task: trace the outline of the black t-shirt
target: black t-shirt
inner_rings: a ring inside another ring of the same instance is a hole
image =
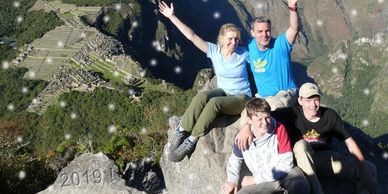
[[[321,115],[320,119],[316,122],[311,122],[306,119],[303,113],[302,107],[298,103],[292,107],[280,109],[278,109],[275,111],[271,112],[271,117],[272,116],[278,121],[282,123],[286,126],[292,145],[293,145],[299,140],[303,138],[310,143],[314,149],[328,149],[330,145],[332,138],[335,137],[340,140],[343,141],[352,136],[345,128],[342,120],[338,114],[334,110],[324,107],[319,108]]]

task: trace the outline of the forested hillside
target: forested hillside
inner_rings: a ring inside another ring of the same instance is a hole
[[[142,88],[142,96],[139,101],[132,98],[135,89],[131,89],[126,86],[115,85],[116,90],[100,89],[92,93],[72,92],[61,96],[59,104],[52,106],[41,116],[26,111],[27,106],[31,103],[47,84],[45,81],[23,79],[27,69],[14,67],[10,62],[15,58],[18,51],[9,45],[0,45],[0,60],[2,64],[0,71],[0,178],[0,189],[6,193],[35,193],[44,189],[55,177],[56,171],[60,169],[77,154],[85,152],[102,152],[114,159],[121,170],[125,167],[126,162],[139,160],[148,157],[156,164],[161,153],[162,147],[165,143],[167,119],[172,115],[182,115],[187,102],[195,94],[191,90],[185,91],[174,87],[164,91],[156,88]],[[18,47],[30,42],[62,23],[54,12],[28,11],[35,1],[33,0],[19,2],[8,0],[0,7],[0,17],[1,21],[0,37],[5,37],[15,40]],[[101,5],[101,1],[83,1],[85,5]],[[109,25],[105,28],[113,34],[117,26]],[[160,81],[149,78],[150,83],[160,84]],[[107,1],[105,3],[111,5],[114,1]]]
[[[340,43],[332,49],[330,53],[324,56],[317,57],[308,68],[309,74],[320,84],[323,91],[327,94],[324,98],[325,104],[336,109],[344,119],[350,124],[360,129],[369,136],[374,139],[375,143],[379,143],[388,144],[388,140],[386,136],[388,121],[388,105],[386,100],[387,96],[387,84],[388,80],[385,75],[387,71],[387,36],[383,33],[378,33],[373,36]]]
[[[43,36],[44,33],[52,29],[62,23],[56,15],[56,13],[52,12],[47,13],[38,11],[27,11],[35,2],[35,0],[26,0],[22,2],[6,0],[0,8],[0,20],[2,21],[0,24],[0,37],[8,37],[16,40],[18,46],[21,46],[34,40],[39,37]]]

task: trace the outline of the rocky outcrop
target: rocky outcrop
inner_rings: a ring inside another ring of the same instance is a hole
[[[209,68],[204,68],[206,69],[202,69],[197,75],[193,89],[194,89],[200,92],[201,91],[208,90],[212,88],[215,88],[217,84],[216,76],[214,76],[213,70]]]
[[[140,191],[143,191],[147,193],[163,193],[165,186],[161,170],[157,165],[154,165],[154,161],[150,158],[146,158],[139,161],[133,161],[127,164],[124,172],[122,177],[125,179],[126,183],[129,187],[134,188]]]
[[[189,157],[184,158],[180,163],[175,163],[168,160],[169,151],[168,148],[168,143],[165,147],[159,163],[162,170],[166,188],[168,193],[188,193],[192,194],[211,193],[217,193],[226,179],[226,168],[228,157],[230,156],[232,149],[232,143],[235,136],[238,132],[239,123],[236,122],[239,116],[233,116],[219,115],[209,128],[211,130],[204,136],[200,138],[193,154]],[[202,69],[198,74],[193,88],[197,90],[198,92],[215,88],[217,83],[216,78],[213,73],[212,69]],[[181,117],[174,116],[169,119],[169,127],[168,136],[170,137],[172,132],[176,129],[179,124]]]
[[[165,188],[160,168],[153,164],[154,162],[152,158],[148,158],[141,160],[127,163],[124,173],[119,173],[118,168],[114,163],[114,161],[109,159],[107,156],[101,153],[96,154],[86,153],[75,158],[64,168],[59,172],[56,180],[53,184],[43,191],[39,192],[39,194],[44,194],[51,193],[60,194],[64,193],[68,194],[77,193],[98,194],[96,193],[123,194],[134,194],[157,193],[163,193],[163,189]]]
[[[39,192],[39,194],[77,194],[81,193],[96,194],[106,193],[115,194],[119,194],[142,193],[125,186],[125,181],[118,175],[118,169],[110,159],[102,153],[94,154],[86,153],[74,159],[68,166],[61,170],[55,182],[44,191]]]
[[[225,117],[220,117],[212,124],[217,127],[212,130],[198,141],[195,151],[189,158],[187,157],[182,161],[178,163],[170,162],[168,159],[168,145],[165,146],[163,154],[160,161],[160,165],[162,169],[165,182],[168,193],[189,193],[194,194],[217,193],[226,179],[226,168],[227,160],[232,150],[231,147],[234,135],[238,132],[238,129],[232,126],[225,127],[225,124],[232,123],[237,118]],[[172,117],[169,121],[170,127],[169,136],[179,123],[180,119],[179,117]]]

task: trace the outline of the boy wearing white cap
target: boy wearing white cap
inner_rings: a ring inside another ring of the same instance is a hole
[[[365,160],[364,157],[355,141],[346,129],[342,120],[338,114],[332,109],[320,106],[320,99],[321,95],[317,85],[312,83],[305,83],[300,88],[299,92],[298,103],[292,107],[273,111],[271,115],[286,126],[293,148],[294,155],[298,166],[302,169],[307,176],[311,185],[313,193],[323,193],[317,174],[323,177],[334,178],[348,178],[361,181],[362,189],[366,189],[371,193],[376,193],[377,188],[376,177],[376,167],[371,163]],[[333,137],[345,142],[346,146],[353,157],[348,157],[342,156],[332,150],[330,146]],[[240,137],[235,141],[243,148],[249,136],[245,126],[241,133]]]

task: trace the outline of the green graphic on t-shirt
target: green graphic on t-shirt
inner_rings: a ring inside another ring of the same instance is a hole
[[[255,68],[256,73],[257,72],[265,72],[265,68],[263,68],[267,65],[267,61],[265,58],[263,61],[260,59],[255,60],[257,61],[253,61],[253,64]]]

